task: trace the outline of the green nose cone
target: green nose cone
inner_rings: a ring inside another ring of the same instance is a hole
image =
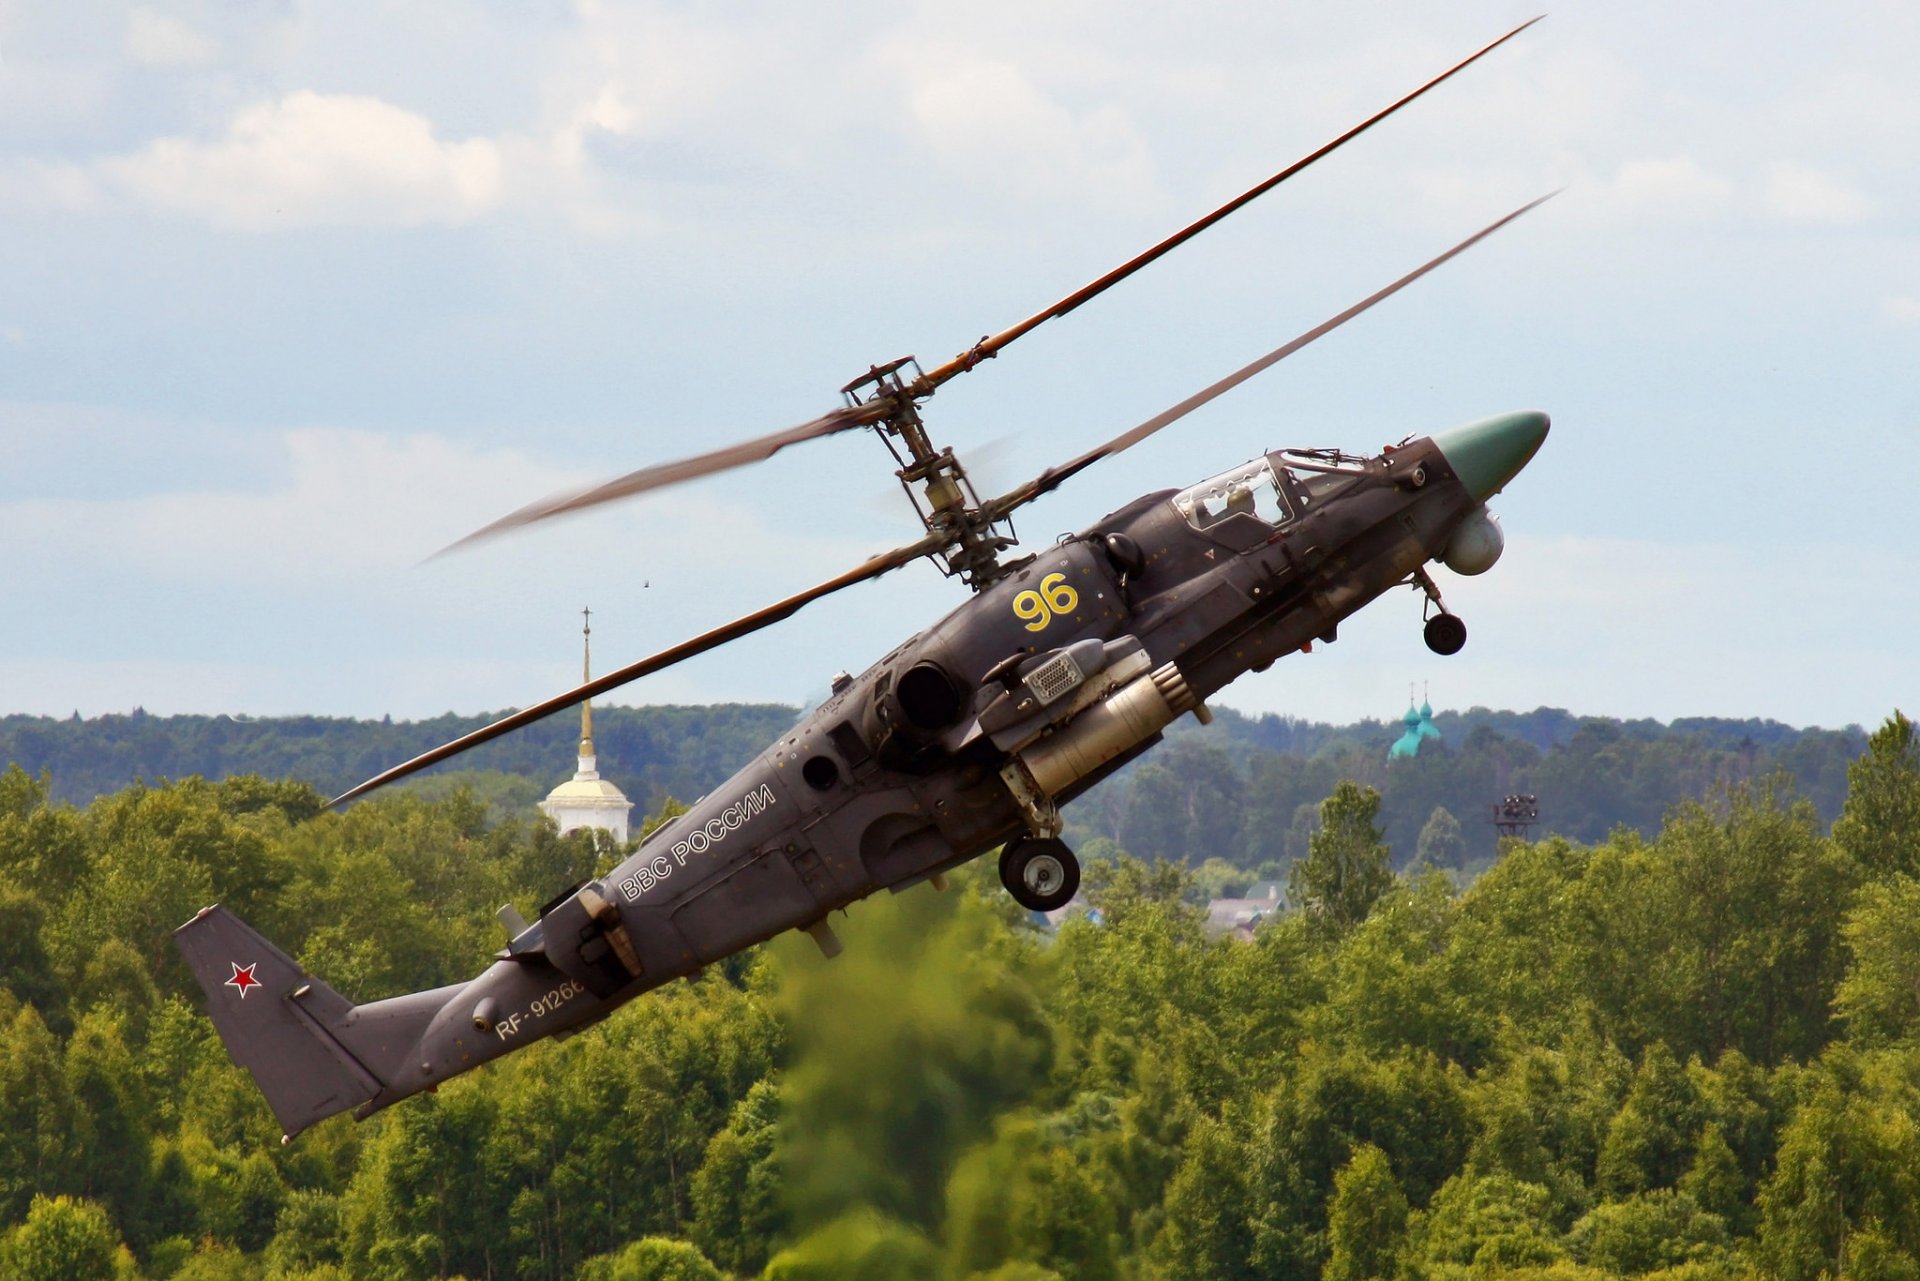
[[[1484,501],[1498,491],[1530,461],[1549,432],[1549,416],[1535,410],[1498,415],[1437,434],[1432,438],[1464,486],[1478,500]]]

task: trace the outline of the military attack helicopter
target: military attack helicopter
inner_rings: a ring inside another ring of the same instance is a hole
[[[918,411],[944,382],[976,367],[1043,322],[1067,313],[1343,144],[1525,29],[1525,23],[1294,164],[1059,302],[929,371],[909,357],[874,366],[843,388],[843,407],[784,431],[533,504],[454,544],[767,458],[783,447],[837,432],[869,427],[889,446],[926,535],[772,605],[522,711],[389,770],[337,798],[337,805],[498,736],[784,619],[815,599],[927,557],[974,593],[942,620],[909,638],[859,676],[835,675],[828,698],[729,781],[653,833],[607,875],[562,891],[528,925],[510,905],[500,910],[509,941],[472,981],[356,1006],[223,908],[210,906],[176,931],[176,941],[207,994],[211,1017],[235,1061],[251,1070],[288,1138],[338,1111],[367,1115],[538,1039],[580,1031],[632,998],[791,928],[808,932],[829,957],[839,950],[829,915],[881,889],[904,890],[999,847],[999,877],[1015,901],[1038,912],[1066,905],[1079,887],[1079,864],[1061,837],[1060,808],[1152,747],[1180,715],[1210,719],[1205,700],[1239,676],[1335,635],[1341,620],[1398,585],[1423,592],[1426,644],[1441,655],[1459,651],[1467,632],[1424,567],[1435,559],[1462,575],[1486,572],[1502,553],[1503,533],[1485,504],[1528,462],[1549,431],[1546,414],[1515,411],[1363,456],[1326,448],[1279,449],[1184,488],[1147,494],[1040,552],[1016,556],[1011,514],[1100,461],[1126,449],[1380,302],[1534,207],[1537,200],[1505,216],[1346,310],[1153,418],[997,497],[981,501],[951,448],[935,448]]]

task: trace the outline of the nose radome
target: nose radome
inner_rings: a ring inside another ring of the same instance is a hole
[[[1462,483],[1477,500],[1483,501],[1496,493],[1531,460],[1549,432],[1549,416],[1539,411],[1521,411],[1494,416],[1437,434],[1432,438]]]

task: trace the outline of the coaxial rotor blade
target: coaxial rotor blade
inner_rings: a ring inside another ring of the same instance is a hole
[[[641,469],[621,478],[533,503],[462,538],[436,553],[436,557],[470,544],[551,517],[762,460],[788,445],[883,420],[893,406],[884,399],[834,411],[798,426],[695,457]],[[1538,16],[1518,26],[1317,149],[1203,217],[1040,312],[998,334],[985,337],[969,351],[922,375],[910,390],[915,397],[926,396],[950,378],[989,358],[1048,319],[1063,316],[1333,151],[1541,20]]]
[[[1130,430],[1060,466],[1051,468],[1031,481],[983,505],[982,511],[992,520],[1000,520],[1020,506],[1048,492],[1096,462],[1128,449],[1161,429],[1282,360],[1394,294],[1557,194],[1553,192],[1531,201],[1494,222],[1424,264],[1319,325]]]
[[[944,535],[929,535],[917,541],[872,558],[852,570],[621,669],[609,673],[545,701],[512,714],[377,775],[335,798],[329,805],[334,807],[506,734],[633,681],[750,634],[786,618],[813,601],[851,585],[877,577],[946,547],[951,539]]]
[[[647,467],[593,486],[557,494],[528,505],[473,532],[435,553],[432,559],[480,541],[539,521],[765,459],[787,446],[872,423],[884,414],[884,405],[873,403],[838,409],[797,426],[678,461]]]
[[[929,391],[956,375],[969,370],[1046,321],[1068,313],[1216,223],[1405,106],[1542,19],[1542,15],[1525,22],[1350,129],[1210,213],[1038,313],[997,334],[984,337],[974,347],[924,375],[924,383]]]

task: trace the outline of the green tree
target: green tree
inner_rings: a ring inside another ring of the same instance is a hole
[[[1872,878],[1897,873],[1920,877],[1920,741],[1913,722],[1898,711],[1869,738],[1868,749],[1848,770],[1848,797],[1833,830],[1834,839]]]
[[[1321,804],[1313,801],[1302,801],[1295,805],[1286,827],[1281,847],[1286,864],[1290,867],[1303,861],[1309,856],[1312,839],[1319,829]]]
[[[857,1209],[931,1233],[942,1218],[947,1175],[961,1153],[987,1135],[998,1112],[1027,1099],[1052,1066],[1054,1045],[1023,943],[977,896],[921,889],[850,912],[843,926],[845,954],[828,962],[804,937],[777,939],[772,949],[779,981],[777,1004],[791,1035],[792,1062],[783,1074],[781,1162],[796,1231],[832,1222]]]
[[[795,1245],[779,1253],[768,1263],[762,1281],[905,1281],[937,1275],[936,1253],[930,1242],[916,1230],[866,1208],[851,1210],[814,1230]]]
[[[779,1113],[779,1089],[771,1078],[757,1081],[734,1108],[726,1127],[710,1140],[700,1167],[691,1177],[692,1237],[718,1265],[738,1274],[757,1273],[769,1258],[773,1242],[783,1232],[785,1216],[781,1201],[777,1144]]]
[[[88,960],[73,994],[72,1007],[76,1014],[91,1010],[100,1011],[115,1019],[128,1045],[138,1046],[147,1040],[149,1021],[159,999],[159,993],[149,970],[137,953],[120,939],[108,939]]]
[[[1703,1210],[1689,1193],[1663,1188],[1603,1204],[1578,1220],[1568,1232],[1567,1242],[1576,1259],[1614,1275],[1639,1275],[1687,1264],[1724,1262],[1729,1238],[1723,1218]]]
[[[1185,801],[1185,788],[1168,763],[1155,758],[1137,766],[1127,790],[1125,816],[1114,835],[1126,849],[1137,852],[1140,856],[1182,864],[1186,858],[1191,821]]]
[[[693,1245],[687,1242],[663,1237],[645,1237],[612,1254],[587,1259],[575,1275],[577,1281],[725,1281],[724,1274]]]
[[[1852,960],[1836,992],[1834,1004],[1854,1039],[1863,1043],[1884,1043],[1920,1034],[1920,879],[1896,872],[1863,886],[1841,929]]]
[[[14,764],[0,778],[0,874],[21,886],[63,890],[78,884],[88,868],[87,836],[82,816],[70,808],[50,806],[48,799],[49,778],[43,774],[37,781]]]
[[[1551,960],[1564,1010],[1590,1003],[1605,1033],[1634,1055],[1654,1041],[1664,1041],[1677,1056],[1712,1060],[1731,1047],[1763,1065],[1817,1053],[1833,1034],[1832,995],[1845,968],[1840,929],[1855,883],[1854,864],[1817,833],[1817,818],[1806,803],[1786,804],[1774,781],[1724,790],[1712,806],[1692,802],[1675,808],[1655,843],[1621,831],[1579,859],[1576,880],[1548,902],[1544,926],[1556,943]]]
[[[1245,786],[1232,758],[1219,747],[1198,739],[1178,738],[1131,771],[1119,821],[1113,834],[1125,848],[1139,855],[1196,865],[1211,857],[1231,858],[1240,855]]]
[[[272,1240],[264,1255],[269,1271],[276,1275],[297,1275],[339,1263],[341,1230],[339,1197],[322,1189],[297,1189],[289,1192],[279,1211]]]
[[[369,1143],[340,1204],[342,1258],[352,1276],[387,1281],[449,1275],[477,1258],[482,1266],[472,1271],[507,1270],[507,1197],[500,1171],[482,1160],[483,1137],[494,1128],[497,1114],[485,1086],[449,1086],[432,1097],[412,1101],[388,1114],[379,1134]]]
[[[170,1276],[169,1281],[258,1281],[261,1274],[256,1262],[243,1252],[210,1240],[205,1242]],[[318,1277],[302,1277],[298,1281],[340,1281],[338,1274],[330,1275],[323,1271]]]
[[[1416,862],[1432,867],[1458,869],[1465,866],[1467,855],[1467,843],[1458,820],[1443,806],[1436,806],[1420,831],[1416,847]]]
[[[1289,900],[1325,931],[1336,936],[1360,923],[1392,882],[1389,852],[1376,821],[1380,806],[1379,792],[1344,780],[1320,807],[1320,829],[1310,839],[1307,859],[1295,864],[1289,879]]]
[[[1664,1044],[1657,1042],[1646,1051],[1627,1098],[1609,1128],[1597,1162],[1596,1183],[1605,1195],[1616,1197],[1674,1185],[1690,1163],[1694,1139],[1702,1126],[1701,1105],[1694,1083]]]
[[[57,1041],[33,1007],[24,1005],[11,1014],[4,1045],[0,1045],[0,1116],[6,1119],[0,1130],[0,1221],[17,1222],[26,1217],[35,1194],[74,1191],[80,1154],[73,1101]]]
[[[1470,1107],[1477,1131],[1468,1156],[1465,1171],[1475,1174],[1502,1174],[1549,1189],[1555,1222],[1566,1220],[1589,1202],[1587,1188],[1602,1120],[1596,1121],[1590,1101],[1581,1097],[1581,1088],[1591,1089],[1594,1081],[1569,1064],[1569,1054],[1535,1046],[1512,1051],[1509,1060],[1480,1074],[1471,1088]],[[1603,1110],[1610,1116],[1614,1102],[1608,1099]]]
[[[143,1250],[152,1241],[175,1230],[169,1225],[153,1222],[148,1210],[152,1161],[149,1112],[145,1104],[143,1087],[132,1056],[120,1038],[118,1021],[101,1012],[85,1016],[66,1046],[64,1068],[67,1090],[74,1104],[76,1162],[71,1174],[74,1187],[86,1197],[99,1201],[126,1231],[135,1248]]]
[[[16,762],[10,762],[5,771],[0,771],[0,818],[23,819],[45,805],[51,784],[51,775],[43,770],[37,777],[30,774]]]
[[[1376,903],[1370,916],[1343,939],[1333,956],[1324,1002],[1308,1021],[1317,1033],[1386,1055],[1410,1047],[1433,1051],[1472,1069],[1480,1066],[1493,1040],[1492,1023],[1482,995],[1471,988],[1471,973],[1462,974],[1447,944],[1460,908],[1447,875],[1431,869],[1410,884],[1399,883]]]
[[[1427,1053],[1405,1053],[1388,1059],[1356,1049],[1338,1053],[1318,1049],[1305,1055],[1291,1075],[1258,1099],[1250,1124],[1244,1162],[1254,1233],[1252,1261],[1262,1275],[1314,1275],[1325,1265],[1328,1251],[1327,1213],[1334,1196],[1336,1175],[1362,1144],[1380,1148],[1411,1205],[1423,1205],[1464,1162],[1472,1135],[1464,1072]]]
[[[1785,1281],[1805,1281],[1842,1272],[1849,1235],[1866,1226],[1882,1234],[1890,1248],[1920,1258],[1920,1129],[1913,1121],[1920,1112],[1920,1091],[1911,1057],[1892,1050],[1862,1055],[1836,1047],[1808,1072],[1801,1099],[1780,1139],[1776,1168],[1759,1192],[1758,1254],[1768,1270]]]
[[[1188,899],[1198,905],[1203,906],[1214,899],[1242,897],[1253,882],[1251,874],[1218,857],[1210,857],[1192,871]]]
[[[1362,1144],[1336,1178],[1328,1219],[1329,1258],[1322,1275],[1324,1281],[1373,1281],[1398,1275],[1410,1210],[1385,1154],[1372,1144]]]
[[[1717,1122],[1704,1127],[1695,1146],[1695,1157],[1677,1185],[1678,1191],[1687,1194],[1702,1210],[1716,1215],[1737,1230],[1747,1218],[1747,1199],[1751,1189],[1751,1184]]]
[[[1460,988],[1486,1012],[1511,1021],[1520,1038],[1533,1045],[1550,1045],[1567,1035],[1590,976],[1575,963],[1582,934],[1594,925],[1581,887],[1594,853],[1557,837],[1531,844],[1515,844],[1461,895],[1458,913],[1447,935],[1448,966]],[[1603,899],[1594,908],[1606,909]]]
[[[1122,924],[1132,912],[1144,905],[1172,906],[1191,902],[1193,882],[1187,869],[1176,863],[1156,858],[1151,864],[1124,855],[1114,859],[1094,858],[1085,865],[1081,896],[1101,912],[1106,924]],[[1197,923],[1199,918],[1196,912],[1191,918]]]
[[[977,1145],[961,1158],[948,1182],[944,1231],[950,1274],[963,1277],[1011,1262],[1030,1262],[1088,1281],[1112,1281],[1119,1275],[1114,1246],[1114,1206],[1102,1196],[1072,1147],[1025,1114],[1004,1116],[991,1139]]]
[[[1434,1195],[1427,1209],[1410,1217],[1408,1253],[1414,1273],[1442,1277],[1486,1276],[1523,1268],[1545,1268],[1567,1257],[1551,1222],[1552,1194],[1548,1188],[1501,1173],[1478,1174],[1463,1172],[1448,1180]]]
[[[1843,1253],[1840,1275],[1850,1281],[1920,1281],[1920,1263],[1910,1251],[1900,1247],[1876,1220],[1868,1220],[1848,1236]]]
[[[13,1281],[100,1281],[115,1274],[119,1239],[105,1210],[90,1201],[35,1195],[23,1222],[9,1231],[0,1243],[0,1261],[4,1261],[4,1274]]]
[[[0,980],[16,997],[39,1010],[56,1028],[67,1026],[67,1004],[62,986],[56,976],[41,935],[48,913],[39,896],[0,879]],[[0,825],[9,821],[0,816]]]
[[[1253,1266],[1251,1220],[1255,1207],[1246,1177],[1244,1152],[1226,1123],[1203,1117],[1193,1128],[1180,1164],[1166,1187],[1164,1221],[1152,1245],[1152,1255],[1168,1277],[1204,1277],[1221,1281],[1252,1281],[1263,1274]]]

